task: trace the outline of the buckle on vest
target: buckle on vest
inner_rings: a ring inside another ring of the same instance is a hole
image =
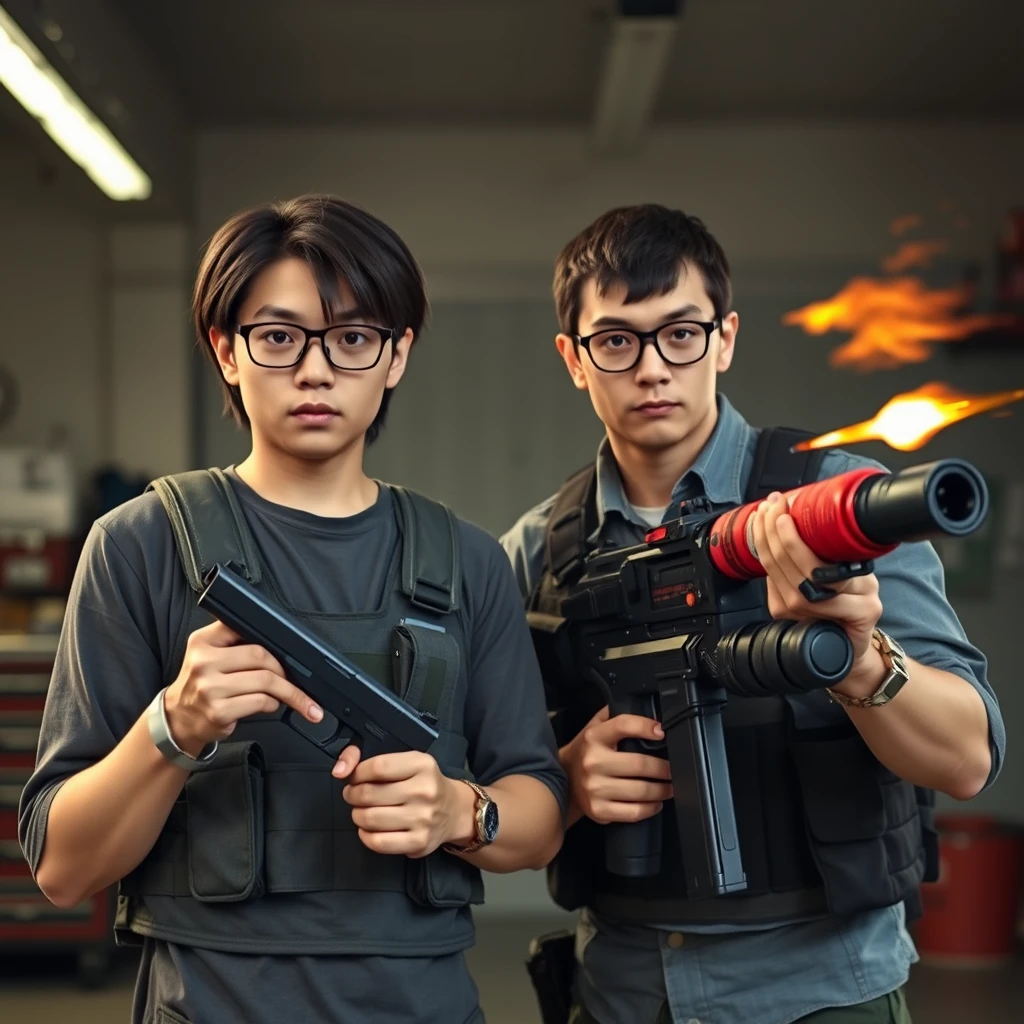
[[[438,613],[445,614],[452,612],[452,595],[450,590],[440,587],[418,576],[413,583],[412,591],[409,595],[410,602],[415,606]]]

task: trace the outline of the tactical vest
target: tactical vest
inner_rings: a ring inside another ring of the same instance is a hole
[[[441,849],[424,858],[376,854],[361,844],[330,759],[281,720],[277,714],[244,718],[210,763],[192,772],[151,852],[120,884],[115,933],[120,944],[138,944],[140,935],[216,950],[269,954],[440,955],[466,948],[473,941],[469,905],[484,900],[479,870]],[[160,478],[149,485],[160,497],[170,519],[181,564],[194,595],[201,592],[203,575],[214,563],[230,561],[266,597],[298,617],[322,639],[420,710],[435,714],[440,735],[429,751],[447,777],[470,778],[462,717],[467,685],[467,647],[460,612],[461,576],[456,522],[446,507],[402,488],[391,487],[402,541],[392,558],[382,606],[357,615],[309,615],[292,608],[262,563],[231,483],[215,468]],[[165,667],[165,681],[170,684],[179,672],[189,634],[212,619],[191,600],[182,620],[173,657]]]
[[[905,901],[908,920],[920,915],[919,884],[937,877],[938,849],[934,821],[934,793],[901,780],[876,759],[841,707],[819,691],[795,697],[730,698],[721,713],[741,852],[748,885],[746,891],[692,902],[686,898],[674,805],[664,804],[662,871],[653,878],[622,878],[605,871],[601,827],[586,817],[568,831],[562,849],[548,869],[548,886],[555,902],[570,911],[586,905],[610,917],[637,924],[778,923],[828,912],[843,917]],[[570,477],[557,495],[547,529],[543,572],[527,604],[534,632],[550,630],[560,617],[560,601],[580,575],[597,522],[595,464]],[[789,449],[805,432],[776,427],[760,433],[745,500],[750,501],[817,480],[824,452],[794,453]],[[572,663],[571,651],[552,656],[546,643],[538,647],[549,708],[560,747],[577,734],[607,701],[594,685],[556,671],[554,665]]]

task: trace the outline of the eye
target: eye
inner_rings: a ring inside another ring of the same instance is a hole
[[[286,329],[279,327],[274,327],[262,331],[258,336],[258,340],[274,346],[286,345],[291,343],[295,340]]]
[[[341,338],[342,342],[345,346],[354,346],[364,344],[370,340],[368,335],[354,330],[349,330],[344,333]]]
[[[631,345],[631,339],[627,336],[619,334],[608,335],[601,339],[601,344],[609,348],[616,348]]]

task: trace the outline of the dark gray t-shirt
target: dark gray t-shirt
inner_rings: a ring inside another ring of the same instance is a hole
[[[97,521],[91,531],[76,572],[41,727],[37,766],[21,800],[20,831],[24,851],[34,873],[41,858],[50,803],[64,779],[101,759],[120,741],[163,684],[186,601],[193,600],[181,570],[169,523],[157,496],[151,493],[130,501]],[[461,952],[433,957],[333,956],[274,957],[213,951],[145,939],[132,1021],[241,1021],[271,1024],[289,1020],[379,1024],[446,1021],[455,1024],[480,1020],[476,992]],[[483,785],[512,774],[532,775],[548,785],[565,811],[566,785],[546,711],[540,676],[512,569],[499,543],[479,528],[459,520],[463,581],[462,607],[469,670],[464,729],[469,742],[468,765]],[[263,561],[293,607],[331,615],[359,612],[381,603],[391,557],[400,538],[391,493],[383,487],[374,506],[350,518],[324,518],[265,501],[228,470]]]

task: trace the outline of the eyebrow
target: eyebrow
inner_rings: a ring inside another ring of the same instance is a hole
[[[604,327],[621,327],[636,330],[640,329],[632,322],[619,316],[604,316],[592,321],[592,330]],[[696,315],[701,317],[705,316],[700,308],[691,303],[669,313],[663,318],[662,323],[668,323],[678,320],[691,318]]]
[[[269,317],[288,322],[302,324],[303,319],[302,314],[284,307],[268,304],[260,307],[252,316],[257,321],[264,317]],[[366,311],[357,307],[349,310],[343,310],[331,316],[335,323],[356,322],[367,317]]]

